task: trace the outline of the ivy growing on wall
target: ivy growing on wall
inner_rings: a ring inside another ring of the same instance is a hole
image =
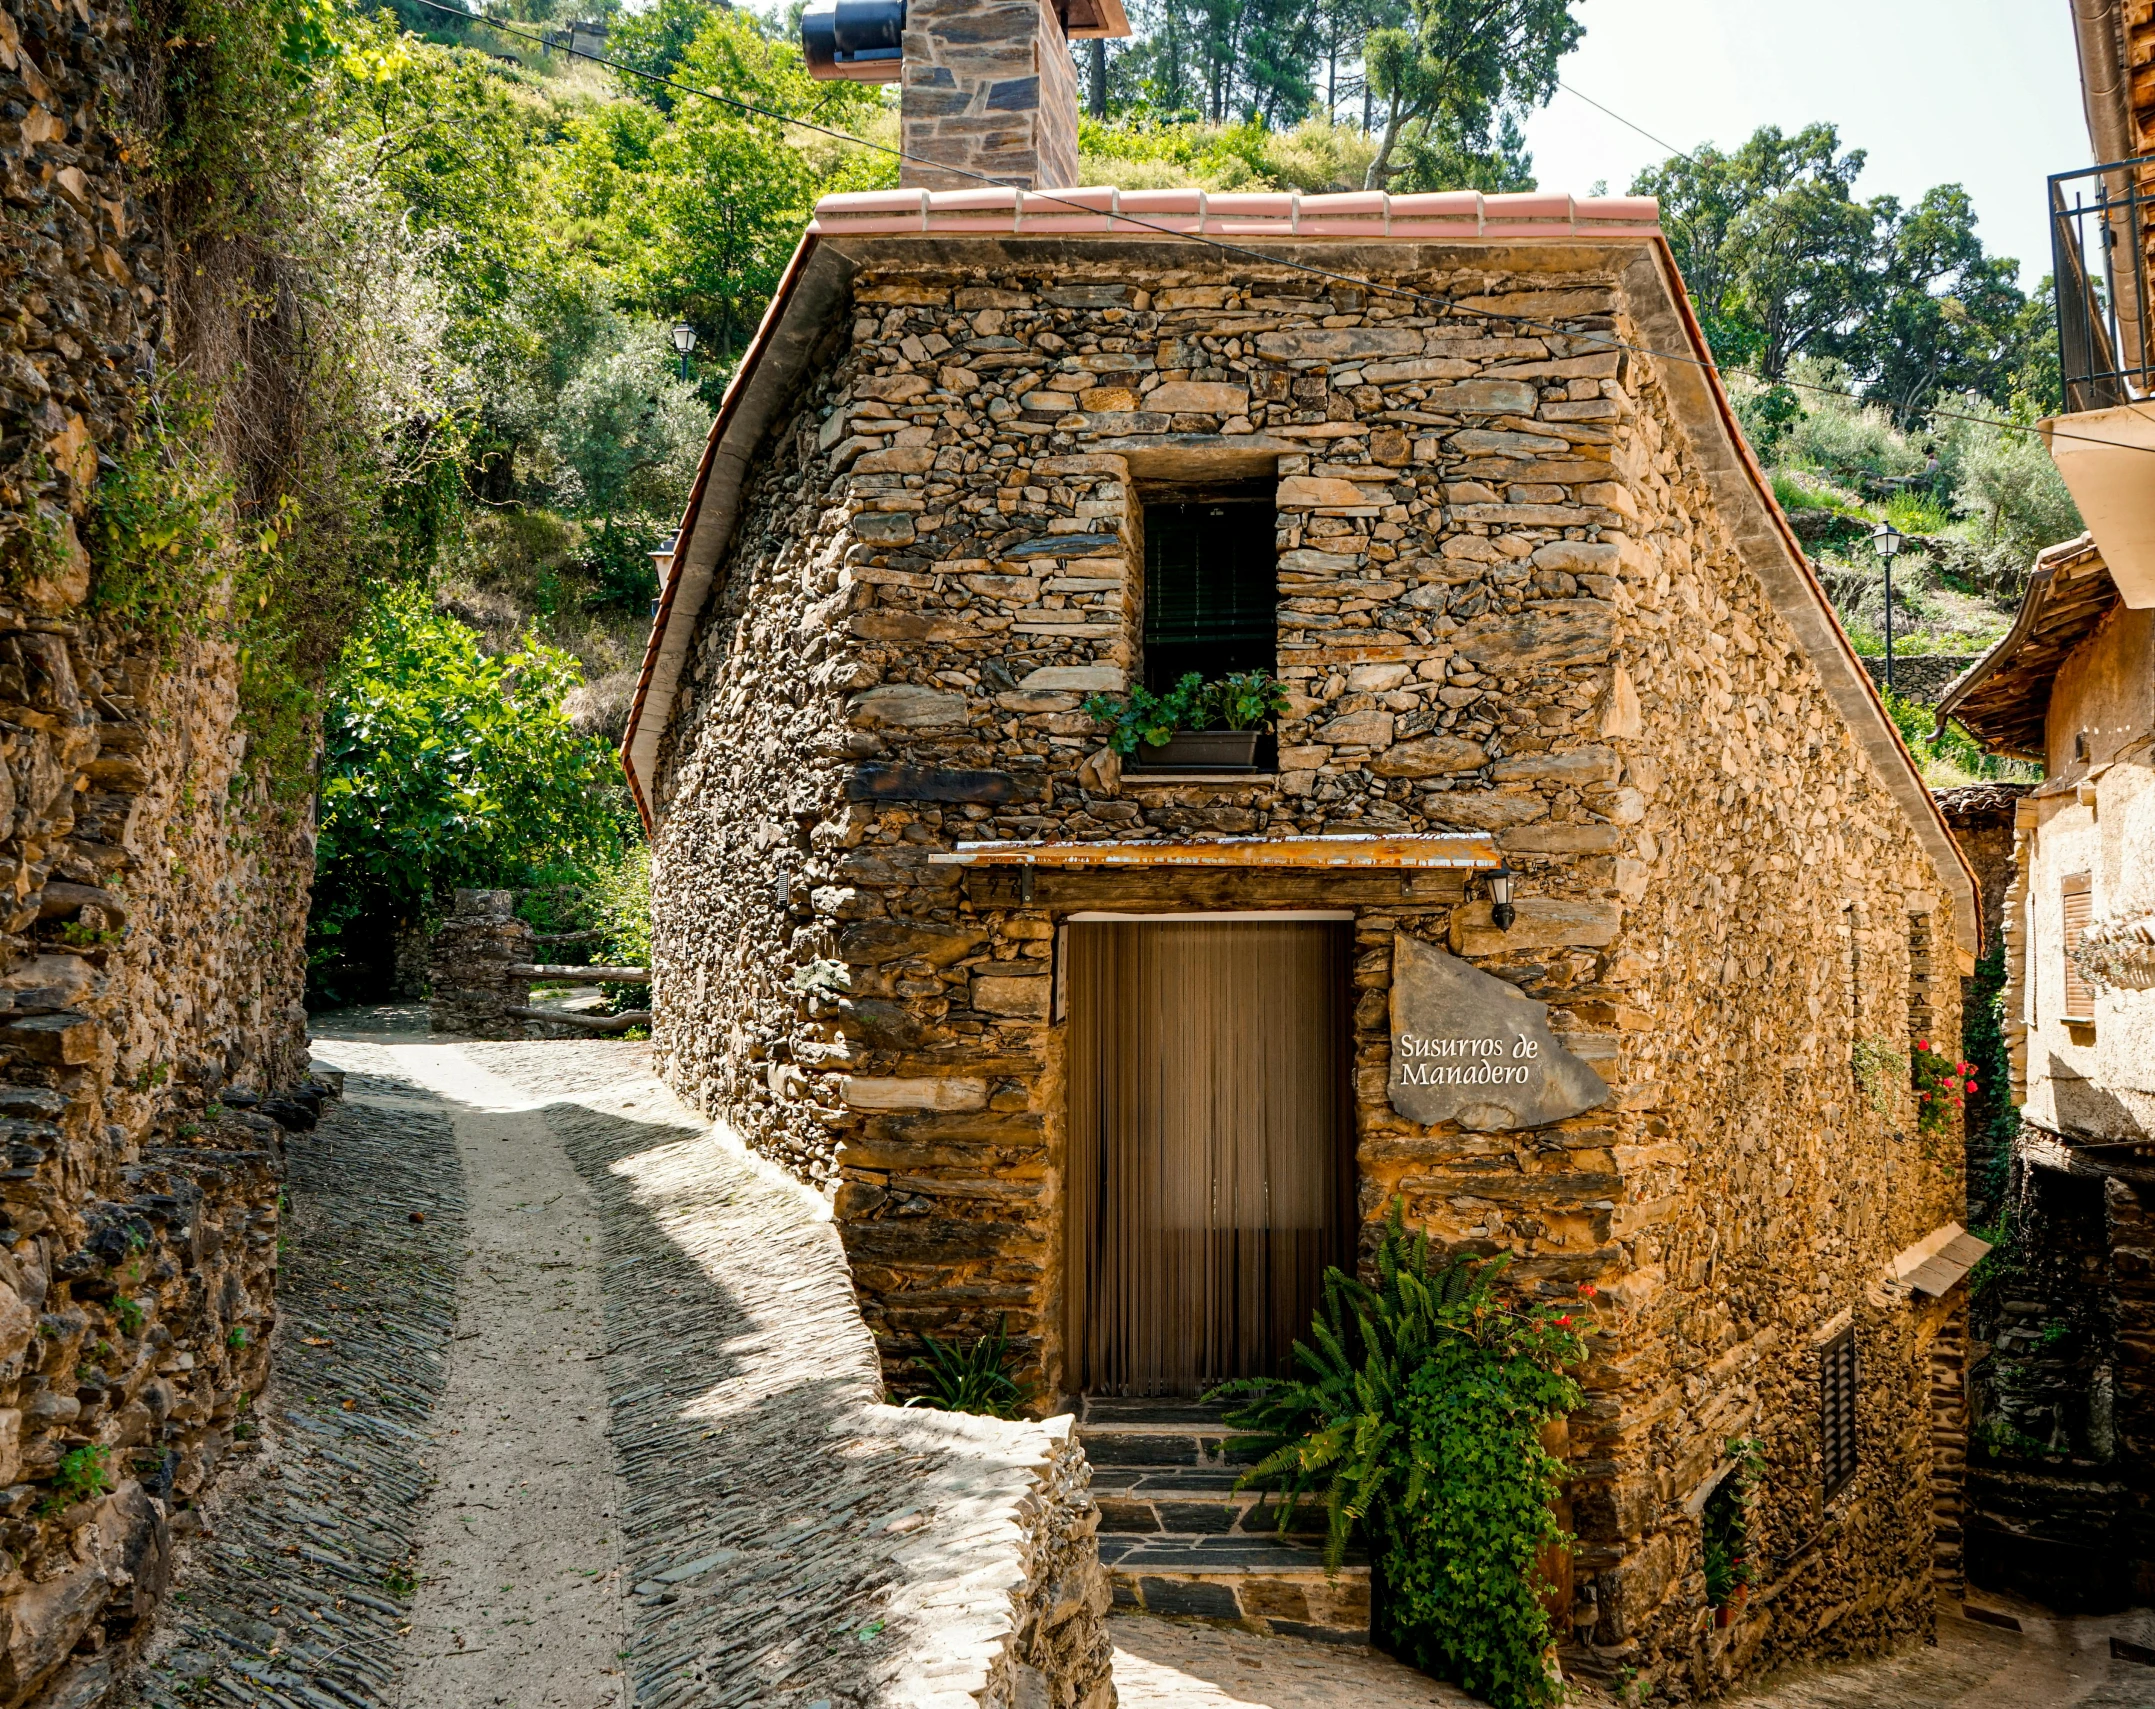
[[[1228,1421],[1243,1433],[1232,1445],[1261,1454],[1242,1483],[1280,1492],[1282,1531],[1305,1501],[1320,1501],[1328,1520],[1327,1561],[1336,1569],[1352,1536],[1365,1538],[1383,1591],[1377,1607],[1378,1638],[1394,1653],[1507,1709],[1553,1704],[1560,1690],[1546,1663],[1553,1632],[1542,1560],[1549,1549],[1569,1543],[1554,1517],[1565,1465],[1542,1445],[1543,1426],[1581,1404],[1581,1390],[1567,1370],[1582,1358],[1584,1325],[1553,1304],[1508,1304],[1499,1292],[1504,1260],[1434,1262],[1426,1233],[1406,1234],[1403,1206],[1395,1202],[1375,1252],[1376,1286],[1330,1269],[1309,1340],[1294,1347],[1301,1377],[1232,1383],[1220,1392],[1241,1399]]]

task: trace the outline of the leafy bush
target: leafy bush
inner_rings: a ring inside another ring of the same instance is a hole
[[[1861,486],[1923,474],[1928,464],[1926,452],[1897,428],[1887,410],[1839,395],[1851,388],[1848,373],[1839,363],[1823,360],[1803,360],[1792,365],[1791,373],[1809,386],[1830,388],[1803,392],[1803,410],[1790,421],[1778,451],[1786,461]]]
[[[60,1458],[52,1476],[49,1495],[44,1505],[47,1512],[55,1512],[79,1502],[91,1501],[115,1487],[111,1476],[108,1447],[86,1444],[71,1450]]]
[[[1881,685],[1880,694],[1905,744],[1917,761],[1927,784],[1936,790],[1981,781],[2023,781],[2040,777],[2040,768],[2029,763],[1985,752],[1963,726],[1950,720],[1934,740],[1930,733],[1936,721],[1934,710]]]
[[[1127,757],[1141,745],[1160,746],[1178,731],[1247,730],[1258,727],[1287,710],[1290,703],[1283,687],[1264,671],[1236,672],[1208,683],[1196,672],[1187,673],[1164,695],[1135,684],[1126,695],[1094,694],[1083,703],[1086,713],[1109,728],[1108,743],[1117,753]]]
[[[625,835],[618,777],[605,744],[576,734],[561,706],[581,676],[570,657],[534,641],[508,656],[488,656],[470,627],[432,610],[421,593],[392,592],[347,650],[325,723],[316,895],[309,948],[318,999],[346,999],[357,970],[350,964],[400,924],[418,923],[441,905],[455,887],[515,886],[532,882],[550,867],[594,868],[614,859]]]
[[[929,1392],[909,1398],[904,1405],[1008,1419],[1030,1400],[1033,1391],[1009,1374],[1016,1360],[1008,1345],[1006,1313],[991,1336],[982,1336],[963,1352],[924,1333]]]
[[[1977,421],[1941,419],[1937,425],[1940,478],[1950,489],[1957,512],[1978,522],[1985,543],[2008,546],[2025,565],[2041,548],[2077,536],[2085,526],[2042,438],[1972,396],[1952,400],[1957,412],[1988,417]]]
[[[1708,1498],[1702,1514],[1702,1548],[1707,1600],[1717,1610],[1737,1600],[1741,1592],[1755,1582],[1756,1570],[1751,1537],[1751,1496],[1764,1468],[1762,1447],[1755,1439],[1731,1439],[1725,1446],[1735,1462]]]
[[[1157,188],[1195,185],[1214,190],[1331,192],[1360,189],[1378,145],[1355,124],[1331,122],[1317,114],[1286,131],[1273,131],[1257,120],[1231,125],[1163,122],[1155,118],[1129,118],[1110,122],[1087,117],[1080,122],[1082,181],[1128,188]]]
[[[1582,1391],[1565,1369],[1583,1356],[1582,1333],[1569,1314],[1549,1305],[1507,1306],[1497,1292],[1505,1261],[1464,1259],[1434,1267],[1427,1234],[1406,1235],[1402,1204],[1395,1202],[1377,1245],[1375,1287],[1330,1268],[1309,1341],[1294,1346],[1303,1377],[1232,1382],[1217,1393],[1242,1402],[1227,1418],[1240,1433],[1229,1446],[1261,1455],[1240,1483],[1280,1491],[1283,1532],[1306,1499],[1320,1499],[1327,1515],[1327,1563],[1336,1568],[1353,1531],[1366,1536],[1380,1577],[1379,1637],[1394,1653],[1507,1709],[1553,1703],[1558,1693],[1542,1662],[1552,1633],[1540,1560],[1546,1547],[1567,1542],[1553,1514],[1564,1465],[1541,1445],[1542,1426],[1580,1404]]]

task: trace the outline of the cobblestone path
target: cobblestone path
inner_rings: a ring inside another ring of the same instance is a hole
[[[319,1054],[347,1070],[347,1100],[293,1142],[276,1376],[180,1573],[154,1649],[113,1701],[170,1709],[648,1709],[764,1705],[787,1709],[958,1709],[972,1699],[947,1687],[995,1616],[967,1579],[1008,1484],[993,1444],[962,1419],[875,1407],[876,1370],[821,1204],[761,1161],[715,1139],[649,1076],[641,1047],[609,1041],[449,1045],[428,1040],[409,1013],[325,1030]],[[2155,1709],[2155,1670],[2109,1657],[2110,1632],[2155,1644],[2155,1618],[2050,1622],[2025,1609],[2023,1635],[1948,1618],[1935,1649],[1781,1680],[1740,1700],[1749,1709]],[[1111,1622],[1123,1709],[1466,1709],[1474,1700],[1375,1654],[1140,1617]]]
[[[2146,1649],[2155,1645],[2155,1616],[2142,1609],[2115,1616],[2061,1619],[2010,1598],[1980,1592],[1982,1600],[2015,1611],[2024,1629],[2018,1633],[1941,1612],[1937,1645],[1883,1660],[1792,1674],[1730,1699],[1731,1709],[2155,1709],[2155,1667],[2111,1656],[2108,1643],[2114,1634]]]
[[[129,1700],[166,1709],[212,1704],[284,1709],[649,1709],[767,1705],[777,1709],[969,1709],[983,1643],[1009,1626],[1006,1537],[1037,1451],[1004,1425],[881,1406],[877,1367],[822,1203],[682,1110],[648,1074],[642,1048],[608,1041],[451,1045],[428,1040],[408,1012],[401,1031],[323,1024],[317,1055],[347,1072],[347,1100],[295,1144],[278,1373],[262,1403],[258,1467],[223,1486]]]
[[[211,1530],[189,1544],[154,1652],[118,1700],[178,1709],[227,1704],[329,1709],[394,1702],[425,1487],[423,1430],[446,1381],[463,1223],[462,1184],[448,1120],[416,1109],[376,1106],[407,1091],[403,1084],[350,1075],[345,1105],[327,1107],[321,1128],[291,1139],[276,1374],[242,1450],[253,1463],[228,1476],[211,1509]]]

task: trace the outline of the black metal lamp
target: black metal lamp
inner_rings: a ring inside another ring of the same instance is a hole
[[[1516,875],[1507,865],[1500,862],[1499,866],[1485,874],[1491,906],[1491,921],[1499,931],[1507,931],[1515,921],[1516,915],[1513,903],[1513,885]]]
[[[1884,566],[1885,684],[1890,689],[1894,684],[1892,563],[1904,543],[1904,536],[1888,521],[1880,523],[1870,536],[1874,549],[1881,558]]]
[[[680,377],[685,381],[689,376],[689,357],[697,342],[697,333],[695,328],[684,320],[676,323],[670,331],[670,340],[680,359]]]

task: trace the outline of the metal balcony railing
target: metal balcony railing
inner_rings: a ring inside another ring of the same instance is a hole
[[[2065,406],[2068,413],[2111,407],[2149,396],[2155,389],[2155,355],[2148,338],[2155,319],[2150,287],[2155,261],[2149,247],[2155,236],[2155,156],[2051,175],[2049,185],[2057,314]]]

